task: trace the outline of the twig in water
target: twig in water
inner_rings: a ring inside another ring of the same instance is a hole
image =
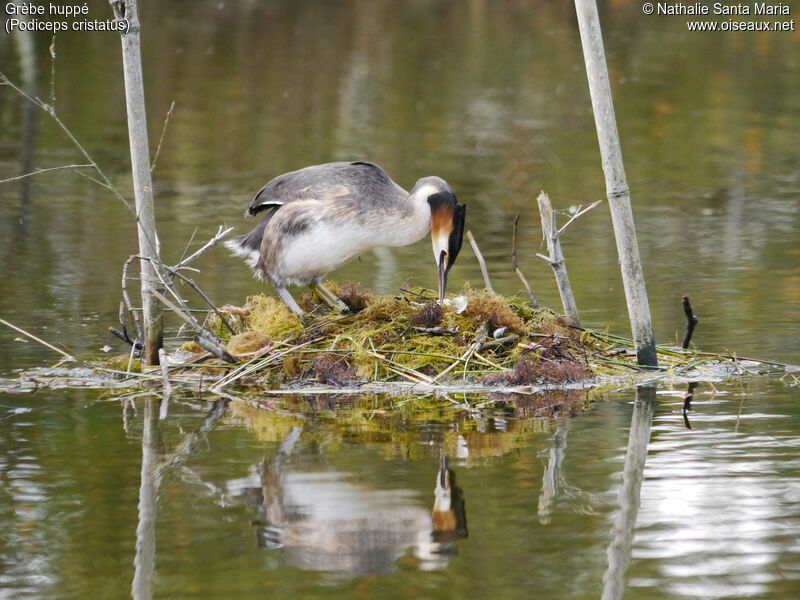
[[[684,295],[682,298],[683,309],[687,320],[686,332],[682,342],[682,348],[688,349],[689,344],[695,328],[699,321],[697,317],[693,312],[688,296]]]
[[[52,118],[101,177],[103,182],[137,219],[138,224],[138,216],[132,205],[128,202],[117,188],[112,183],[105,173],[97,164],[87,151],[74,135],[60,119],[56,113],[54,106],[46,104],[39,99],[31,96],[12,82],[3,72],[0,72],[0,82],[10,87],[27,100],[45,112]]]
[[[56,38],[55,33],[52,37],[51,43],[49,47],[49,52],[51,60],[50,87],[50,104],[54,107],[56,103],[55,80],[55,70],[56,48],[55,46],[56,42]]]
[[[73,356],[49,343],[36,336],[1,318],[0,317],[0,322],[10,328],[24,335],[57,352],[66,358],[72,360],[76,360]]]
[[[113,327],[108,327],[108,331],[112,334],[119,338],[133,347],[137,350],[143,349],[143,344],[137,340],[135,341],[130,339],[130,338],[125,330],[121,331]]]
[[[466,234],[470,242],[472,248],[475,254],[480,266],[484,280],[486,289],[493,292],[486,265],[482,255],[472,234],[469,229]]]
[[[48,172],[53,171],[69,169],[89,168],[95,166],[91,164],[74,164],[72,165],[66,165],[41,169],[37,169],[31,172],[11,178],[0,180],[0,184],[11,182]]]
[[[687,429],[692,429],[691,425],[688,418],[688,413],[691,409],[691,402],[693,398],[694,392],[698,382],[690,382],[688,385],[688,390],[686,395],[684,398],[684,403],[682,411],[685,425]]]
[[[132,340],[129,335],[127,330],[127,326],[125,322],[125,305],[124,301],[120,301],[120,304],[118,316],[121,327],[121,331],[111,327],[108,328],[109,332],[118,337],[133,347],[137,350],[140,350],[144,347],[141,341],[137,340]]]
[[[212,335],[203,328],[192,315],[176,305],[155,289],[151,289],[151,293],[165,306],[171,310],[198,331],[198,335],[195,341],[203,348],[217,357],[230,363],[239,362],[234,358],[214,339]]]
[[[538,308],[539,304],[530,286],[518,266],[516,242],[517,238],[518,222],[521,215],[517,214],[514,221],[512,240],[512,267],[522,282],[528,293],[534,308]]]
[[[157,482],[159,482],[167,470],[180,465],[192,454],[196,451],[206,434],[211,431],[225,412],[229,401],[227,398],[221,398],[214,403],[201,423],[193,433],[187,435],[184,439],[176,448],[174,452],[164,458],[155,470],[154,477]]]
[[[150,168],[151,172],[155,169],[156,163],[159,156],[162,145],[168,124],[173,112],[175,105],[175,101],[173,100],[167,113],[162,130],[155,154],[152,160]]]
[[[119,306],[118,315],[118,319],[121,327],[122,339],[131,345],[135,345],[135,342],[129,337],[127,329],[127,325],[125,319],[125,305],[124,301],[120,301]],[[112,328],[108,328],[116,335],[120,333],[115,330]],[[140,341],[140,347],[143,347],[143,343],[142,345]]]
[[[167,417],[169,400],[172,390],[169,374],[166,351],[160,347],[158,353],[163,385],[163,396],[159,413],[159,419],[163,420]]]
[[[127,287],[128,271],[130,264],[139,256],[135,255],[131,255],[124,264],[122,272],[121,288],[124,302],[130,316],[131,320],[135,325],[137,332],[138,340],[144,340],[144,334],[142,326],[138,316],[133,307],[128,294]]]
[[[129,354],[129,358],[126,369],[126,375],[131,378],[132,372],[133,362],[135,354],[136,348],[132,344]]]

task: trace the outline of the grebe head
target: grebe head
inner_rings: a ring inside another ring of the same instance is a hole
[[[465,219],[466,205],[458,203],[455,194],[446,182],[437,177],[430,177],[419,181],[414,190],[420,189],[427,192],[427,201],[430,206],[431,214],[431,234],[433,250],[438,270],[438,289],[440,302],[444,298],[449,270],[454,264],[462,245],[463,234]]]

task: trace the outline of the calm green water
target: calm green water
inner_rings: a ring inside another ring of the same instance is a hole
[[[134,579],[138,525],[144,556],[154,542],[154,560],[138,560],[140,576],[152,571],[152,583],[135,587],[156,597],[559,598],[714,598],[794,598],[800,594],[800,426],[794,380],[746,380],[699,386],[688,430],[680,410],[683,390],[665,391],[635,409],[634,390],[596,396],[591,409],[574,418],[532,418],[529,405],[466,412],[423,399],[392,418],[385,399],[289,401],[278,412],[233,405],[179,465],[166,469],[157,486],[140,490],[142,455],[166,458],[199,426],[214,399],[184,398],[172,402],[168,418],[144,429],[145,402],[72,391],[0,396],[0,597],[129,597]],[[495,289],[510,294],[520,289],[510,261],[511,223],[521,213],[520,264],[542,303],[559,305],[550,268],[534,256],[541,243],[534,197],[544,188],[559,208],[604,198],[605,192],[573,7],[568,3],[389,1],[142,2],[144,65],[152,147],[156,147],[168,107],[176,102],[154,173],[161,247],[168,263],[208,239],[222,222],[244,232],[243,208],[263,182],[286,170],[330,160],[367,159],[381,164],[403,187],[430,173],[446,178],[469,207],[468,222],[487,260]],[[800,38],[797,33],[689,33],[680,17],[643,16],[639,3],[622,1],[600,6],[612,85],[657,339],[667,343],[683,331],[680,296],[688,293],[701,320],[694,341],[701,348],[800,364],[800,148]],[[116,323],[121,265],[137,246],[131,217],[107,190],[71,171],[57,171],[0,186],[0,316],[84,356],[106,345],[125,351],[105,330]],[[117,34],[58,34],[52,61],[49,35],[0,36],[0,70],[50,104],[116,184],[129,192],[126,124]],[[608,211],[604,203],[572,225],[562,241],[583,324],[628,334],[627,318]],[[18,94],[0,86],[0,180],[31,170],[84,162],[62,131],[43,113],[27,114]],[[427,240],[411,247],[365,256],[334,275],[389,294],[405,283],[434,287],[436,278]],[[430,518],[440,447],[446,447],[466,504],[467,535],[432,547]],[[217,303],[239,304],[258,287],[242,262],[217,249],[200,259],[196,279]],[[4,328],[0,333],[0,375],[55,362],[53,353]],[[471,249],[465,248],[450,276],[451,291],[482,279]],[[279,491],[280,527],[267,517],[266,488]],[[139,494],[156,496],[154,520],[139,518]],[[92,18],[107,18],[106,2],[89,2]],[[297,439],[279,460],[278,447],[290,434]],[[19,60],[26,43],[33,46],[33,63]]]
[[[520,418],[512,411],[477,411],[471,416],[451,408],[407,410],[399,419],[374,410],[376,399],[294,401],[285,413],[233,405],[183,462],[162,472],[153,524],[140,538],[156,545],[151,590],[154,597],[183,598],[263,597],[450,598],[579,598],[614,597],[626,580],[630,598],[795,598],[800,581],[798,554],[800,474],[798,415],[787,413],[787,391],[782,384],[748,384],[712,397],[709,386],[700,386],[688,430],[681,415],[682,397],[663,395],[634,409],[634,393],[605,394],[590,411],[572,419],[534,420]],[[67,392],[4,400],[0,425],[2,496],[2,588],[4,598],[127,597],[135,570],[144,402],[124,420],[120,401]],[[430,523],[439,446],[447,447],[465,506],[467,536],[433,544]],[[159,461],[173,454],[203,419],[198,400],[172,401],[170,418],[153,424],[150,447]],[[279,443],[289,436],[297,439],[282,459],[277,459]],[[631,419],[633,440],[650,438],[650,445],[628,450]],[[629,552],[631,557],[626,577],[620,569]],[[274,520],[276,503],[284,516]]]

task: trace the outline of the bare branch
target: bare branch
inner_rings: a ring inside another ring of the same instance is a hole
[[[163,266],[171,275],[176,276],[193,288],[206,302],[216,314],[232,335],[236,335],[236,332],[216,306],[211,300],[193,280],[189,279],[183,275],[174,268]]]
[[[684,350],[688,348],[695,328],[699,321],[698,317],[694,313],[693,309],[689,300],[688,296],[684,295],[682,298],[683,307],[687,322],[686,332],[681,345]]]
[[[220,226],[216,235],[203,246],[191,255],[183,259],[176,265],[170,269],[176,271],[186,267],[190,263],[197,259],[201,255],[214,246],[227,236],[233,229],[232,227],[223,230],[223,226]]]
[[[122,290],[123,300],[128,310],[131,319],[135,325],[137,332],[138,340],[142,342],[144,341],[144,334],[142,326],[137,314],[134,309],[130,300],[127,289],[128,270],[132,261],[138,258],[138,255],[131,255],[124,264],[122,274],[121,288]]]
[[[519,268],[517,260],[517,251],[516,244],[518,224],[520,216],[521,215],[517,214],[514,221],[512,240],[512,266],[515,272],[516,273],[526,289],[531,300],[532,305],[535,309],[539,304],[529,284]]]
[[[38,98],[31,96],[12,82],[3,72],[0,72],[0,82],[10,87],[27,100],[45,112],[53,119],[72,142],[84,157],[98,173],[107,187],[112,191],[116,198],[123,202],[130,212],[136,215],[135,210],[100,168],[88,152],[60,119],[57,114],[54,107],[43,102]]]
[[[175,105],[175,101],[173,100],[167,113],[162,130],[155,154],[152,161],[150,168],[151,172],[155,169],[156,164],[164,139],[168,123],[173,113]]]
[[[76,171],[76,173],[97,184],[110,190],[111,189],[113,189],[105,183],[81,171]]]
[[[76,164],[72,165],[66,165],[41,169],[36,169],[35,171],[14,177],[2,180],[0,180],[0,184],[19,180],[36,175],[52,171],[70,169],[89,168],[95,166],[91,164]]]
[[[198,229],[196,226],[193,230],[191,235],[183,250],[179,263],[185,258],[194,239],[197,233]]]
[[[219,358],[231,363],[237,363],[236,359],[229,354],[212,335],[207,332],[190,313],[172,302],[154,288],[150,290],[155,298],[198,331],[198,336],[196,340],[199,345]]]
[[[201,324],[193,317],[191,313],[177,305],[163,295],[162,293],[155,289],[152,290],[154,296],[165,306],[194,328],[196,331],[205,333],[205,330]]]
[[[163,396],[160,408],[159,419],[162,420],[166,418],[168,410],[168,404],[170,396],[172,392],[172,386],[169,377],[169,372],[166,352],[163,348],[159,348],[159,362],[161,371],[163,388]]]
[[[606,184],[606,192],[614,230],[629,317],[637,351],[637,359],[640,365],[657,366],[658,360],[649,305],[636,235],[628,184],[626,179],[607,66],[596,0],[575,0],[575,6],[600,151],[602,167]]]
[[[559,290],[565,314],[574,326],[580,326],[577,308],[568,277],[559,237],[559,231],[556,224],[556,215],[552,208],[550,200],[546,193],[542,191],[537,199],[541,218],[542,232],[548,248],[549,258],[537,253],[537,256],[547,261],[553,270]]]
[[[232,356],[215,340],[206,335],[199,335],[195,337],[196,343],[213,355],[231,364],[238,363],[237,359]]]
[[[541,259],[545,261],[549,264],[553,264],[551,262],[551,258],[540,253],[536,253],[536,256]]]
[[[50,84],[50,104],[54,107],[56,102],[55,81],[55,70],[56,48],[56,37],[54,33],[52,37],[51,43],[48,49],[51,61]]]
[[[602,200],[598,200],[582,210],[581,208],[583,204],[579,205],[578,209],[564,225],[558,230],[557,234],[560,235],[573,221],[593,208],[602,202]]]
[[[472,234],[469,229],[466,234],[470,242],[472,248],[475,254],[480,266],[484,280],[486,289],[493,291],[489,277],[488,271],[484,260],[482,255]]]

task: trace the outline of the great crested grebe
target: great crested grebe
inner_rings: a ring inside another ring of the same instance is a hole
[[[439,300],[444,299],[448,274],[461,248],[466,206],[458,203],[454,192],[443,179],[433,176],[419,179],[410,193],[399,186],[377,165],[366,162],[337,162],[308,167],[280,175],[269,182],[257,193],[245,212],[245,216],[254,216],[263,211],[269,211],[251,232],[229,240],[226,244],[235,254],[244,257],[258,279],[268,279],[284,303],[294,312],[302,316],[303,312],[286,289],[287,284],[307,285],[334,309],[344,312],[348,309],[341,300],[320,284],[325,274],[368,250],[378,247],[400,247],[419,241],[430,230],[438,274]]]

